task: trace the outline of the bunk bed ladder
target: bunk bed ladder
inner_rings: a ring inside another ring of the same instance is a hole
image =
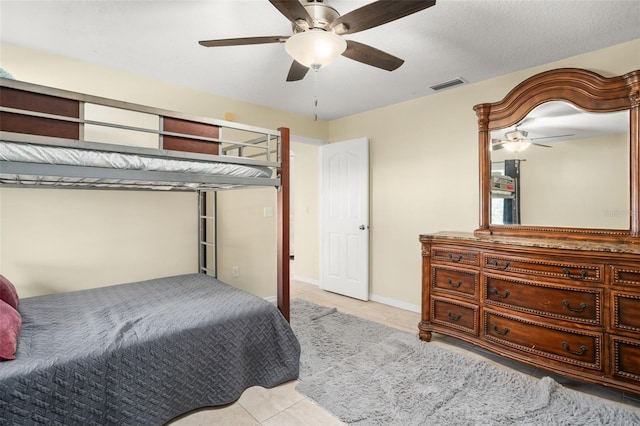
[[[198,271],[217,278],[217,231],[216,222],[217,200],[217,191],[208,191],[200,190],[198,194],[198,244],[199,263]]]

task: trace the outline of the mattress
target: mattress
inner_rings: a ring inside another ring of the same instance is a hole
[[[51,424],[72,425],[160,425],[177,416],[197,408],[232,403],[246,388],[257,385],[269,388],[298,377],[300,346],[289,325],[274,305],[260,298],[234,288],[204,274],[190,274],[101,288],[21,299],[19,308],[23,321],[15,360],[0,363],[0,423],[14,425]]]
[[[237,183],[239,179],[247,178],[254,179],[270,179],[274,172],[270,167],[220,162],[215,162],[175,159],[115,152],[0,141],[0,177],[3,183],[12,183],[48,185],[100,187],[135,187],[139,189],[173,189],[181,187],[192,189],[202,188],[206,179],[184,179],[185,174],[223,177],[229,179],[231,183]],[[86,176],[74,174],[66,176],[62,168],[55,176],[35,175],[31,172],[19,173],[7,173],[3,168],[1,161],[66,166],[97,168],[104,170],[99,177],[90,173]],[[123,179],[117,175],[115,171],[132,171],[151,172],[161,177],[148,180],[144,179],[145,175],[141,173],[136,174],[141,178],[131,179]],[[218,182],[214,182],[208,187],[217,187]],[[110,169],[114,171],[114,177],[109,176]]]

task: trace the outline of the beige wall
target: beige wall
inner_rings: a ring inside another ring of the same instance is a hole
[[[370,292],[376,297],[386,300],[390,299],[417,309],[420,303],[420,286],[421,260],[418,234],[447,230],[473,231],[478,225],[477,127],[475,114],[472,108],[475,104],[498,101],[504,97],[510,89],[526,78],[545,70],[561,67],[581,67],[609,76],[619,75],[640,68],[640,39],[635,41],[489,80],[452,89],[426,97],[330,122],[330,142],[369,136],[371,153],[371,275]]]
[[[292,170],[292,209],[293,223],[292,230],[294,242],[295,259],[292,269],[292,277],[314,283],[318,283],[319,277],[319,199],[318,195],[319,181],[319,146],[293,142],[292,147],[294,154]]]
[[[325,123],[313,122],[312,118],[285,113],[195,91],[190,89],[9,45],[2,45],[2,66],[19,79],[169,109],[219,118],[227,111],[234,113],[239,122],[265,127],[289,126],[294,134],[335,142],[364,136],[369,138],[371,149],[371,292],[374,298],[417,309],[420,302],[420,265],[419,234],[444,230],[473,231],[477,225],[477,127],[472,105],[500,100],[514,86],[524,79],[544,70],[566,66],[587,68],[607,76],[618,75],[640,67],[640,40],[501,77],[445,91],[434,95]],[[141,202],[136,193],[51,190],[43,191],[0,189],[0,270],[5,275],[19,278],[25,292],[45,282],[40,274],[32,273],[29,265],[48,265],[51,269],[46,279],[51,291],[64,291],[71,276],[78,285],[91,286],[165,274],[157,265],[174,262],[172,272],[191,272],[195,258],[194,233],[173,231],[162,218],[128,240],[131,253],[158,252],[155,246],[176,247],[186,257],[172,261],[157,255],[129,262],[124,254],[107,268],[101,268],[100,259],[111,259],[120,242],[111,237],[114,229],[133,232],[155,210],[177,210],[169,215],[184,215],[187,227],[195,225],[195,219],[186,219],[193,211],[193,200],[177,198],[186,195],[149,193]],[[224,205],[230,209],[225,226],[231,236],[221,270],[222,277],[230,273],[230,266],[239,266],[240,277],[229,280],[232,284],[249,289],[262,296],[273,296],[272,286],[259,283],[273,280],[275,266],[269,253],[274,249],[275,229],[262,211],[276,200],[265,189],[235,191],[222,194],[233,202]],[[318,280],[317,259],[318,246],[317,217],[317,146],[294,146],[295,160],[294,228],[296,257],[294,274]],[[25,240],[20,233],[34,225],[27,214],[32,209],[47,214],[56,209],[66,210],[66,206],[77,206],[74,214],[100,224],[91,228],[100,251],[84,266],[78,262],[77,255],[86,250],[87,238],[73,223],[61,227],[55,214]],[[116,217],[108,211],[140,201],[139,213]],[[28,199],[28,204],[14,208],[13,202]],[[250,284],[255,277],[259,284],[255,288]],[[244,264],[243,253],[252,259]],[[242,215],[248,222],[235,221]],[[160,228],[167,234],[155,235]],[[243,230],[247,223],[256,225]],[[165,239],[160,245],[154,238]]]
[[[0,272],[15,283],[22,297],[91,287],[197,271],[197,202],[195,194],[148,192],[9,189],[0,189]],[[3,43],[0,65],[19,80],[176,111],[222,119],[226,112],[232,112],[238,122],[266,128],[289,127],[293,134],[316,139],[328,139],[328,123],[304,116],[292,114],[205,93],[159,81]],[[274,218],[263,218],[264,207],[271,207],[275,213],[275,189],[228,191],[222,195],[231,216],[224,220],[219,230],[221,253],[219,268],[222,279],[265,297],[275,295],[275,251],[276,231]],[[109,141],[113,132],[102,129],[87,129],[88,136],[95,140]],[[305,246],[317,252],[312,243],[297,246],[300,259],[317,257],[316,253],[305,255]],[[127,142],[148,146],[148,141],[127,136]],[[239,266],[239,278],[229,278],[232,266]],[[303,276],[318,274],[311,262],[310,272],[300,271]],[[299,162],[304,163],[304,149],[300,149]],[[318,238],[311,225],[311,240]],[[94,117],[106,111],[93,110]],[[136,122],[145,121],[145,117],[137,117]]]
[[[193,272],[197,270],[197,256],[195,251],[197,199],[195,193],[174,193],[92,190],[38,189],[21,189],[5,188],[0,191],[0,243],[2,247],[1,272],[15,284],[21,297],[59,292]]]
[[[6,43],[0,43],[0,66],[12,74],[16,79],[38,84],[124,101],[196,115],[223,119],[226,112],[233,113],[237,122],[266,128],[289,127],[293,134],[324,140],[328,139],[328,123],[322,120],[316,121],[311,117],[288,113],[229,98],[211,94],[149,78],[91,64]]]

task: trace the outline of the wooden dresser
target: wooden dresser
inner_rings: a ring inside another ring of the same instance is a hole
[[[634,244],[509,237],[476,236],[470,233],[438,233],[420,236],[422,247],[422,319],[419,327],[421,339],[429,341],[433,332],[456,337],[510,358],[567,376],[640,394],[640,244]]]
[[[420,338],[429,342],[433,332],[456,337],[506,357],[566,376],[640,394],[640,69],[613,77],[606,77],[586,69],[560,68],[539,73],[521,82],[500,101],[474,105],[478,121],[479,187],[479,228],[473,233],[438,233],[419,236],[422,246],[422,317],[419,326]],[[576,114],[590,113],[587,120],[595,122],[606,114],[616,114],[626,120],[612,133],[628,137],[627,151],[610,163],[603,161],[615,145],[612,137],[603,140],[596,155],[598,166],[567,173],[571,167],[585,164],[583,154],[603,125],[592,127],[577,124]],[[560,138],[576,136],[571,155],[564,156],[558,167],[548,167],[560,154]],[[626,171],[617,180],[605,181],[611,169]],[[524,150],[547,148],[549,156],[536,156]],[[534,131],[543,136],[545,144],[536,147]],[[501,186],[500,179],[509,175],[511,188]],[[546,172],[532,174],[534,163]],[[573,129],[558,134],[557,128]],[[596,180],[582,179],[588,174]]]

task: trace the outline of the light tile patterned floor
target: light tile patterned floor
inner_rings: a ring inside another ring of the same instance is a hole
[[[344,424],[319,406],[309,400],[295,390],[296,381],[283,384],[273,389],[266,389],[259,387],[248,388],[236,403],[224,407],[203,409],[170,422],[167,426],[244,425],[289,426],[328,426]],[[291,299],[298,298],[329,307],[337,307],[339,311],[377,322],[416,334],[420,315],[415,313],[374,302],[365,302],[322,291],[316,286],[294,280],[291,285]],[[434,333],[432,343],[474,356],[538,377],[550,374],[517,362],[504,359],[478,347],[443,336]],[[640,397],[626,394],[602,387],[582,383],[558,376],[552,375],[555,380],[567,387],[604,399],[613,404],[621,405],[640,414]]]

